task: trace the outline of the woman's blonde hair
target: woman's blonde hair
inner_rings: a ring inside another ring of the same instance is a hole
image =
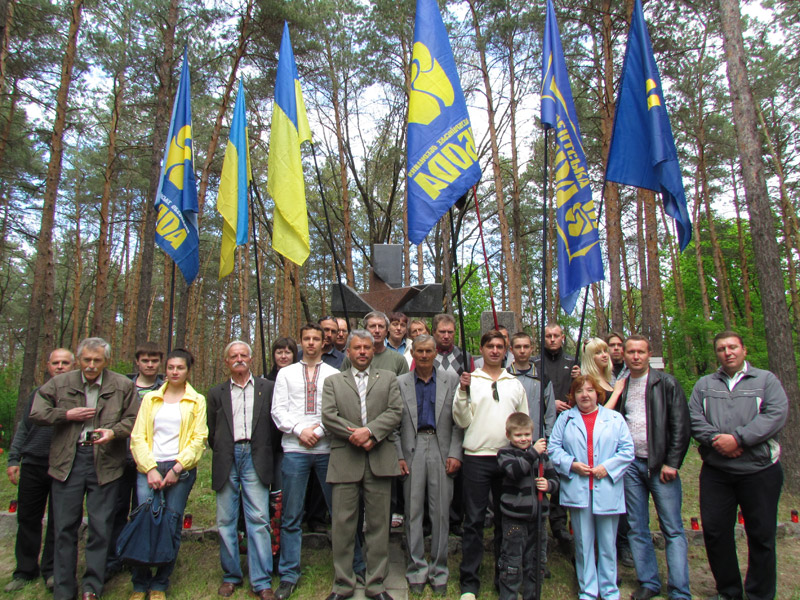
[[[600,338],[595,338],[590,339],[585,345],[583,354],[581,358],[581,374],[588,375],[593,377],[600,381],[604,381],[610,384],[613,376],[613,371],[611,361],[607,363],[606,367],[602,372],[594,360],[595,355],[604,351],[608,352],[608,346],[606,342]]]

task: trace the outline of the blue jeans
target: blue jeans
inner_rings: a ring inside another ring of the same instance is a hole
[[[688,544],[681,519],[682,489],[679,477],[667,483],[660,482],[660,471],[648,474],[647,459],[636,458],[629,466],[624,477],[626,504],[630,528],[628,539],[640,585],[657,592],[661,589],[658,566],[649,527],[649,496],[652,495],[659,521],[660,528],[666,543],[666,559],[668,570],[668,594],[670,598],[690,599],[691,595],[689,583]]]
[[[244,580],[240,563],[237,530],[240,496],[243,504],[248,540],[248,564],[251,589],[257,592],[271,587],[272,558],[269,519],[269,489],[260,480],[254,467],[249,443],[237,443],[234,447],[234,458],[228,480],[217,494],[217,522],[220,539],[220,553],[221,565],[224,573],[223,581],[239,585]]]
[[[169,578],[175,566],[175,560],[168,564],[156,567],[154,574],[151,567],[133,567],[132,572],[132,579],[134,592],[165,591],[169,588]],[[170,487],[164,488],[164,495],[167,508],[179,514],[183,515],[189,495],[196,479],[196,469],[182,471],[177,483]],[[136,480],[139,505],[154,495],[154,491],[148,486],[147,475],[139,472]],[[164,476],[172,467],[176,461],[157,462],[159,472]],[[176,540],[176,549],[180,544],[182,519],[179,519],[174,536]]]
[[[326,482],[326,478],[330,455],[299,452],[288,452],[283,454],[281,469],[282,473],[283,507],[280,536],[281,543],[279,569],[281,580],[296,583],[300,576],[300,566],[302,539],[302,523],[308,479],[313,469],[319,481],[328,510],[331,511],[331,486]],[[359,538],[356,534],[353,568],[355,572],[363,572],[365,567]]]

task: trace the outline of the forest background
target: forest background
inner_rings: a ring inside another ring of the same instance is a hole
[[[261,364],[253,241],[238,250],[234,274],[217,279],[221,232],[216,196],[238,78],[245,78],[253,175],[264,201],[250,205],[257,232],[267,344],[330,311],[331,284],[336,278],[311,152],[317,155],[343,280],[360,291],[367,286],[373,243],[403,244],[404,284],[443,282],[445,311],[455,311],[453,267],[460,264],[469,344],[479,335],[479,314],[490,307],[473,203],[456,215],[457,256],[452,256],[449,219],[445,216],[422,245],[410,248],[405,233],[405,134],[415,0],[209,0],[191,3],[184,0],[0,0],[0,417],[5,445],[28,392],[40,382],[49,348],[72,347],[88,335],[105,337],[112,344],[114,369],[130,371],[135,345],[149,339],[167,347],[171,261],[155,246],[153,205],[184,44],[188,44],[192,83],[193,145],[200,210],[200,275],[189,289],[177,273],[174,346],[188,347],[198,358],[192,380],[201,391],[225,376],[220,351],[231,338],[253,340],[256,366]],[[743,334],[753,364],[777,372],[792,400],[786,452],[791,465],[800,462],[797,358],[800,354],[800,260],[798,128],[800,124],[800,3],[787,0],[651,0],[643,3],[675,136],[693,228],[693,242],[679,254],[673,225],[654,193],[602,182],[633,0],[555,0],[555,4],[591,176],[606,267],[606,280],[589,288],[585,336],[613,330],[645,333],[688,392],[698,377],[716,368],[711,339],[718,330],[732,327]],[[581,311],[566,316],[558,304],[552,186],[548,186],[548,261],[542,273],[544,137],[538,118],[545,0],[440,0],[470,111],[484,175],[478,189],[496,306],[517,313],[520,328],[539,332],[543,279],[547,284],[547,319],[564,323],[574,346]],[[299,268],[271,250],[272,203],[266,195],[267,155],[278,47],[284,22],[288,20],[315,145],[303,147],[312,255]]]

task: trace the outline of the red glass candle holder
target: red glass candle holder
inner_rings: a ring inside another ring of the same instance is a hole
[[[799,522],[798,515],[798,511],[796,510],[792,510],[791,513],[791,522],[793,523],[797,523]]]
[[[696,531],[700,530],[700,527],[698,519],[699,518],[693,517],[691,519],[691,530]]]
[[[742,511],[739,511],[738,514],[738,523],[744,525],[744,519]]]
[[[18,504],[17,500],[11,500],[9,506],[8,512],[11,513],[15,513],[17,512]]]
[[[184,515],[183,524],[183,529],[190,529],[192,526],[193,521],[193,517],[191,513],[188,513]]]

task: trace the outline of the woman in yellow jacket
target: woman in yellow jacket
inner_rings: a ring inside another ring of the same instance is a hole
[[[187,380],[194,360],[189,351],[177,349],[168,354],[166,364],[166,383],[159,389],[149,393],[143,398],[131,436],[131,450],[138,468],[137,491],[139,504],[143,503],[158,490],[163,490],[167,507],[182,516],[187,500],[196,478],[196,466],[203,452],[208,434],[205,397],[194,390]],[[171,563],[157,567],[154,574],[151,567],[135,567],[132,572],[133,593],[129,600],[144,600],[149,592],[149,600],[165,600],[170,577],[175,565],[175,559]],[[180,540],[182,521],[180,517],[175,533],[178,545]]]

